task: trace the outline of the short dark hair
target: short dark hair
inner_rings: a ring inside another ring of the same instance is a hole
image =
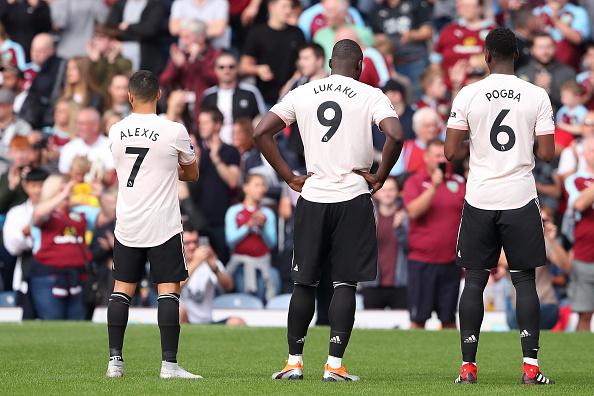
[[[512,59],[517,51],[517,39],[514,33],[509,28],[496,28],[489,32],[485,40],[485,44],[488,52],[495,58],[500,59]]]
[[[317,59],[324,59],[325,57],[325,53],[323,47],[316,43],[311,42],[313,43],[307,43],[301,46],[299,50],[299,52],[309,49],[313,51],[314,55]]]
[[[200,114],[205,113],[210,115],[211,119],[214,123],[222,124],[224,120],[224,116],[220,110],[216,107],[205,107],[201,109]]]
[[[238,58],[237,58],[236,54],[228,50],[222,50],[216,58],[215,61],[218,61],[220,58],[225,57],[232,57],[236,63],[238,62]]]
[[[159,79],[155,74],[147,70],[139,70],[130,77],[129,84],[129,92],[137,99],[142,102],[149,102],[155,99],[159,91]]]
[[[351,62],[355,64],[363,59],[363,54],[360,46],[355,41],[348,39],[344,39],[339,41],[335,44],[333,48],[331,58],[334,60],[332,61]]]
[[[384,85],[382,88],[382,92],[386,93],[390,91],[398,92],[404,97],[405,97],[407,93],[406,88],[402,83],[396,80],[388,80]]]

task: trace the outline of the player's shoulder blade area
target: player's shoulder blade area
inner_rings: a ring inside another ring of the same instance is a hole
[[[161,132],[164,119],[161,118],[154,114],[149,115],[145,114],[140,115],[132,114],[113,126],[112,129],[116,127],[114,134],[119,135],[119,140],[123,142],[130,141],[138,142],[140,140],[149,143],[154,142],[158,142],[163,133]],[[118,136],[114,136],[113,139],[118,139]]]

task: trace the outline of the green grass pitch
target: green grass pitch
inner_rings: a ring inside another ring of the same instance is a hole
[[[160,344],[157,326],[141,325],[128,325],[124,353],[127,375],[121,379],[104,378],[107,360],[107,333],[105,325],[86,323],[32,323],[0,325],[0,395],[54,395],[77,394],[142,395],[153,394],[298,395],[336,394],[379,395],[452,395],[457,394],[542,395],[594,395],[594,334],[562,334],[545,332],[541,336],[541,364],[543,372],[557,381],[556,385],[545,387],[528,387],[520,385],[521,357],[518,334],[514,333],[483,333],[479,353],[479,386],[459,386],[452,383],[458,371],[460,360],[458,334],[453,331],[440,332],[355,330],[345,357],[345,366],[363,379],[358,383],[322,383],[321,377],[327,351],[328,328],[314,328],[310,330],[305,347],[305,380],[297,382],[277,382],[270,379],[271,373],[281,368],[286,357],[285,329],[227,328],[219,326],[182,326],[179,359],[182,366],[205,377],[202,381],[160,380],[158,376],[160,365]]]

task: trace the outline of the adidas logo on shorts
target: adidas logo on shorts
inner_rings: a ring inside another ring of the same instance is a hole
[[[342,344],[342,343],[339,336],[335,336],[330,338],[330,343],[341,344]]]
[[[520,334],[520,337],[523,338],[530,337],[531,335],[528,331],[524,329]]]
[[[464,342],[465,343],[476,343],[478,341],[476,337],[474,336],[476,335],[471,335],[471,336],[465,339]]]

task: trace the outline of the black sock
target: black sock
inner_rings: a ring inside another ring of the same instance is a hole
[[[303,285],[299,284],[295,284],[290,303],[288,315],[288,328],[287,335],[289,350],[289,354],[294,355],[301,355],[303,352],[304,343],[308,328],[315,311],[315,295],[316,287]]]
[[[516,290],[516,315],[518,324],[520,329],[520,333],[523,357],[536,359],[539,346],[539,339],[540,305],[536,289],[535,278],[535,269],[511,272],[512,282]]]
[[[129,308],[131,299],[130,296],[120,292],[113,292],[109,298],[107,314],[109,347],[110,357],[122,357],[123,341],[128,319]]]
[[[467,269],[465,276],[465,286],[459,302],[460,334],[461,332],[461,348],[463,361],[468,362],[476,362],[476,356],[480,334],[480,330],[484,315],[483,293],[489,278],[490,272],[483,269]]]
[[[177,359],[176,359],[178,347],[180,330],[179,317],[179,295],[174,293],[166,293],[168,294],[163,294],[158,297],[158,322],[161,338],[162,360],[168,362],[177,363]]]
[[[331,328],[329,344],[329,355],[339,358],[342,358],[347,347],[354,323],[356,304],[356,283],[336,282],[334,286],[334,291],[329,310],[329,319]]]

